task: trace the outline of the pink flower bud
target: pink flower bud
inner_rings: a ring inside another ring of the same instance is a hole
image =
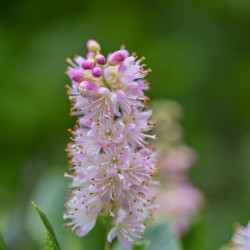
[[[112,66],[118,65],[122,63],[126,57],[126,53],[122,50],[118,50],[120,51],[117,51],[110,55],[108,59],[108,64]]]
[[[136,125],[133,123],[131,123],[127,125],[126,130],[127,133],[131,133],[135,131]]]
[[[88,50],[94,52],[100,51],[101,48],[98,42],[92,39],[88,40],[86,45],[87,45]]]
[[[100,78],[98,77],[102,76],[103,71],[102,68],[101,68],[97,66],[98,67],[94,67],[92,70],[92,75],[97,78]]]
[[[97,55],[96,57],[97,63],[101,65],[105,65],[106,61],[105,57],[102,55]]]
[[[125,58],[129,57],[130,54],[129,54],[128,50],[124,49],[120,49],[123,51]]]
[[[87,52],[86,58],[89,59],[93,59],[95,57],[95,53],[91,51]]]
[[[85,80],[86,80],[86,77],[84,73],[79,70],[71,68],[68,73],[71,79],[76,82],[79,83],[80,83]]]
[[[98,92],[99,87],[98,86],[96,83],[89,81],[85,81],[83,82],[79,85],[79,89],[80,93],[83,97],[88,97],[86,98],[90,97],[95,96]]]
[[[98,93],[99,94],[106,94],[110,93],[109,89],[108,89],[105,87],[100,87]]]
[[[122,90],[118,92],[117,95],[117,100],[119,101],[123,101],[124,100],[126,95],[124,91],[123,92]]]
[[[82,64],[82,68],[86,70],[91,69],[93,68],[95,63],[94,62],[93,60],[89,59],[87,60],[85,60]]]
[[[84,60],[85,62],[85,60],[82,56],[78,56],[74,58],[74,61],[79,65],[81,65]]]

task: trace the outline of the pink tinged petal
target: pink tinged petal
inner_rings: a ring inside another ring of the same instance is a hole
[[[125,173],[123,171],[122,176],[124,177],[123,182],[123,190],[129,190],[130,182],[129,176]],[[124,197],[123,195],[122,200],[119,201],[122,202],[122,201],[124,198]]]
[[[129,161],[130,151],[129,147],[126,146],[126,148],[125,146],[123,152],[122,150],[121,159],[123,164],[125,164],[128,159]]]
[[[89,59],[94,59],[95,55],[95,53],[91,51],[90,50],[87,54],[86,58]]]
[[[86,70],[92,69],[94,67],[95,63],[92,59],[87,59],[89,60],[85,60],[82,64],[82,68]]]
[[[93,39],[89,39],[86,44],[89,51],[95,52],[100,51],[101,47],[99,43],[95,40]]]
[[[111,100],[113,104],[116,104],[117,102],[117,95],[114,93],[112,93]]]
[[[125,92],[121,90],[121,92],[120,90],[117,94],[117,99],[119,102],[124,101],[126,96]]]
[[[89,130],[87,134],[87,137],[90,139],[95,139],[96,137],[95,133],[91,130]]]
[[[125,88],[124,88],[128,94],[140,97],[144,97],[144,94],[140,87],[138,86],[137,82],[129,82],[131,83],[127,83]]]
[[[109,176],[113,176],[117,174],[117,170],[112,167],[113,168],[109,168],[109,166],[106,170],[106,172]]]
[[[78,83],[80,83],[86,79],[86,75],[83,72],[76,69],[70,68],[68,72],[69,77],[74,81]]]
[[[122,142],[124,138],[124,135],[122,134],[121,133],[118,139],[118,142]]]
[[[124,176],[125,181],[129,180],[128,179],[128,175],[126,173],[122,173],[123,178]]]
[[[119,242],[121,246],[125,248],[129,248],[131,246],[131,242],[125,238],[122,234],[118,234],[118,236],[117,237]]]
[[[118,50],[120,51],[117,51],[112,54],[108,57],[108,63],[109,65],[114,66],[118,65],[122,63],[126,57],[126,53],[122,50]]]
[[[94,146],[91,147],[91,152],[93,155],[98,154],[100,150],[100,146],[98,145]]]
[[[131,133],[135,132],[136,128],[136,125],[133,123],[131,123],[127,125],[126,130],[127,133]]]
[[[126,75],[122,77],[121,80],[123,83],[127,84],[134,81],[135,79],[134,75]]]
[[[127,67],[122,63],[122,65],[121,63],[118,69],[118,74],[120,77],[122,73],[126,71]]]
[[[125,196],[123,191],[121,189],[118,193],[118,198],[119,202],[121,202],[122,203],[124,199]]]
[[[126,217],[126,215],[124,214],[122,214],[118,216],[116,220],[116,225],[117,225],[123,221]]]
[[[100,145],[102,147],[107,147],[108,144],[109,146],[110,142],[108,141],[98,141],[98,145]]]
[[[79,89],[81,96],[86,97],[91,97],[97,95],[99,87],[98,86],[96,83],[89,81],[85,81],[83,82],[79,85]]]
[[[100,167],[94,166],[89,166],[87,169],[87,174],[90,175],[97,173],[99,169],[98,168]]]
[[[126,86],[127,88],[131,87],[132,88],[137,88],[138,87],[138,83],[133,81],[133,82],[128,83]]]
[[[122,174],[118,174],[118,178],[123,182],[125,182],[125,176]]]
[[[111,101],[114,105],[114,114],[117,116],[121,116],[121,114],[118,109],[117,100],[118,102],[117,97],[117,95],[115,93],[111,93]]]
[[[82,62],[86,60],[81,56],[77,56],[74,60],[77,64],[81,66]]]
[[[101,77],[103,73],[103,72],[102,68],[101,68],[97,66],[93,68],[92,71],[92,75],[97,78]]]
[[[152,114],[152,110],[149,110],[145,111],[141,113],[140,112],[139,118],[140,116],[140,119],[144,120],[148,120],[149,118]]]
[[[144,165],[148,167],[151,167],[152,163],[150,160],[147,160],[143,162]]]
[[[128,56],[124,62],[123,62],[125,66],[126,64],[126,67],[130,67],[134,62],[135,61],[135,57],[131,56],[129,58]]]
[[[119,121],[117,124],[117,128],[118,126],[119,130],[123,131],[125,127],[125,126],[123,122]]]
[[[96,218],[93,219],[86,224],[83,225],[76,230],[76,234],[81,237],[86,236],[84,235],[88,234],[89,231],[92,230],[95,225],[96,221]]]
[[[101,199],[103,203],[107,203],[106,204],[110,202],[111,198],[110,195],[111,194],[107,191],[102,197]]]
[[[141,80],[137,81],[137,83],[139,88],[143,88],[144,85],[144,81],[142,80]]]
[[[81,162],[83,159],[84,161],[85,156],[83,154],[79,153],[75,153],[74,152],[73,157],[76,161]]]
[[[91,212],[90,210],[89,213],[90,214],[94,215],[100,212],[102,208],[103,207],[98,207],[95,209],[92,208]]]
[[[130,54],[129,54],[128,50],[124,49],[122,49],[122,50],[124,54],[125,58],[129,57]]]
[[[90,125],[94,122],[90,119],[91,118],[85,115],[84,117],[79,118],[80,125],[81,124],[87,126],[92,126]]]
[[[110,244],[117,235],[117,229],[118,228],[114,227],[109,231],[107,238],[108,242],[110,242]]]
[[[86,177],[87,176],[83,173],[79,172],[78,175],[81,179],[82,177],[82,179]]]
[[[106,94],[110,93],[109,89],[108,89],[105,87],[100,87],[98,91],[99,94]]]

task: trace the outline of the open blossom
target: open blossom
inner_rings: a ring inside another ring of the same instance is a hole
[[[235,233],[232,239],[232,250],[250,250],[250,222],[249,222],[246,227],[238,226],[236,228]]]
[[[86,235],[95,225],[98,216],[106,215],[112,222],[107,239],[110,243],[116,236],[122,246],[126,248],[130,247],[136,239],[142,239],[145,227],[144,220],[151,216],[153,207],[152,202],[149,198],[148,191],[149,186],[154,184],[153,176],[157,169],[154,151],[146,140],[149,138],[154,139],[156,135],[148,134],[155,127],[156,123],[150,120],[151,112],[146,104],[149,98],[145,96],[144,91],[148,89],[148,82],[144,79],[150,70],[145,70],[142,62],[145,58],[138,59],[123,48],[111,54],[106,58],[100,52],[101,46],[94,40],[89,40],[87,44],[88,52],[86,58],[78,56],[73,60],[67,59],[70,66],[66,72],[71,80],[71,86],[67,86],[69,97],[72,102],[71,114],[79,116],[74,131],[70,130],[72,134],[72,142],[68,144],[67,151],[70,158],[70,169],[73,173],[64,175],[72,180],[69,200],[66,205],[67,209],[63,218],[73,220],[65,224],[81,236]]]
[[[141,222],[139,217],[135,217],[129,214],[122,214],[118,216],[116,220],[115,225],[110,231],[108,235],[108,241],[112,242],[112,241],[116,236],[123,247],[128,248],[133,242],[134,237],[136,239],[144,239],[144,238],[140,236],[144,233],[145,225]]]

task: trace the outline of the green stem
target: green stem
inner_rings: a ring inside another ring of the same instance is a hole
[[[111,250],[111,243],[107,241],[107,238],[106,240],[104,250]]]
[[[106,231],[105,243],[104,250],[111,250],[111,244],[112,243],[108,242],[107,237],[110,230],[112,226],[112,217],[108,215],[108,217],[106,217],[104,223],[105,223]]]

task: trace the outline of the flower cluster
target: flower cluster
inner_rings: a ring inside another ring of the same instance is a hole
[[[236,227],[234,237],[233,235],[232,242],[232,248],[230,249],[237,250],[249,250],[250,248],[250,222],[249,222],[246,227],[238,226]]]
[[[157,148],[157,153],[160,160],[159,164],[160,170],[157,179],[160,180],[161,184],[159,188],[151,187],[150,190],[152,198],[156,194],[156,203],[159,204],[159,209],[156,210],[155,215],[156,219],[160,219],[163,217],[167,217],[172,220],[176,230],[180,234],[186,233],[194,217],[197,213],[203,202],[203,197],[199,190],[192,185],[186,174],[187,170],[196,163],[196,152],[185,144],[183,137],[183,130],[180,121],[183,115],[182,107],[176,102],[168,100],[154,101],[155,106],[157,106],[154,113],[154,118],[158,120],[158,125],[156,131],[158,135],[161,139],[154,143]]]
[[[149,83],[143,79],[151,69],[145,70],[142,62],[145,58],[137,59],[136,55],[130,55],[128,51],[123,48],[105,57],[100,52],[100,45],[94,40],[89,40],[87,44],[88,52],[85,58],[78,56],[73,61],[68,59],[69,66],[67,73],[73,85],[67,86],[69,97],[73,105],[71,113],[78,116],[77,124],[72,132],[72,141],[67,148],[68,153],[71,158],[70,164],[73,174],[64,174],[72,179],[70,197],[66,205],[67,209],[64,215],[64,219],[72,219],[66,225],[71,227],[80,236],[86,235],[94,226],[99,215],[103,215],[112,219],[112,226],[107,238],[110,243],[116,236],[121,245],[126,248],[130,247],[136,239],[143,239],[142,235],[145,227],[144,220],[151,215],[153,205],[148,196],[148,186],[154,182],[153,176],[157,169],[153,151],[146,139],[156,137],[146,133],[155,127],[155,123],[149,120],[151,113],[147,105],[148,98],[143,94],[149,87]]]

